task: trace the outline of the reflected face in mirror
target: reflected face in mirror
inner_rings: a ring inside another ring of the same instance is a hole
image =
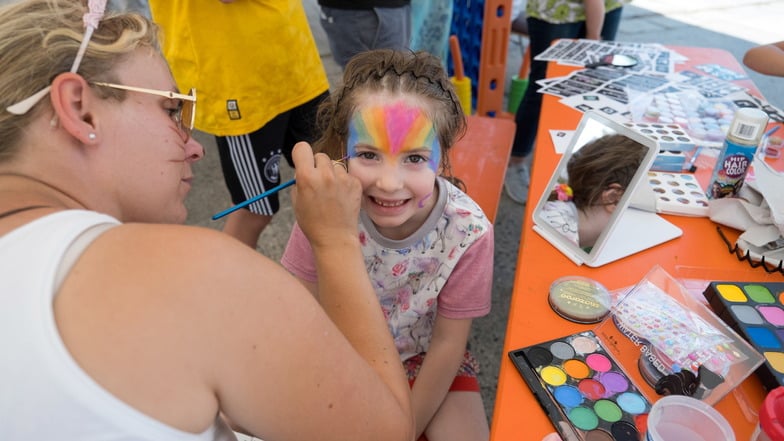
[[[557,183],[552,189],[547,201],[543,206],[543,218],[561,234],[584,250],[589,251],[607,226],[617,206],[630,184],[649,149],[632,139],[620,134],[606,134],[587,143],[573,153],[566,163],[566,167],[560,171]]]

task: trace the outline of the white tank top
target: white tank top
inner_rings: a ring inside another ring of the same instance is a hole
[[[56,275],[69,249],[78,237],[93,227],[107,224],[118,225],[118,221],[110,216],[82,210],[68,210],[43,217],[8,233],[0,238],[0,440],[116,441],[147,440],[185,441],[234,440],[234,435],[220,419],[206,431],[199,434],[188,433],[159,422],[121,401],[99,385],[82,370],[68,352],[60,337],[54,318],[53,301],[56,290]],[[89,243],[93,236],[75,252],[76,257]]]

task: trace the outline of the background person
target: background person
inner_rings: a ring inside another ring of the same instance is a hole
[[[765,75],[780,76],[784,76],[784,41],[777,42],[753,47],[746,52],[743,59],[743,63],[749,68],[757,72]]]
[[[412,31],[412,13],[410,0],[317,0],[320,7],[320,23],[326,34],[332,55],[339,66],[344,69],[351,58],[360,52],[384,48],[403,50],[409,47]]]
[[[197,129],[215,135],[223,173],[233,204],[238,204],[280,184],[280,161],[282,156],[292,166],[291,150],[297,141],[312,142],[316,136],[314,125],[317,106],[328,94],[329,84],[301,0],[150,0],[152,15],[164,32],[163,51],[180,86],[197,87],[200,93],[200,109],[195,125]],[[279,196],[274,194],[228,215],[222,230],[255,249],[260,235],[280,208]]]
[[[575,39],[580,38],[614,40],[620,23],[623,4],[627,4],[632,0],[527,0],[526,9],[531,60],[528,86],[516,113],[516,132],[504,185],[505,191],[511,200],[524,205],[528,200],[529,172],[529,156],[533,149],[538,129],[542,100],[542,95],[537,92],[536,82],[546,77],[547,62],[533,59],[548,48],[554,40],[566,38]]]

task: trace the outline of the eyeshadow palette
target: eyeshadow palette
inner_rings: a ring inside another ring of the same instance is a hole
[[[670,173],[650,171],[648,175],[648,181],[655,194],[657,212],[671,214],[704,217],[709,216],[709,202],[705,193],[692,173]]]
[[[652,406],[608,351],[593,331],[587,331],[512,351],[508,354],[519,372],[542,406],[556,429],[564,440],[579,440],[638,441],[646,429],[647,414]]]
[[[757,282],[720,282],[716,281],[709,284],[704,294],[716,314],[749,342],[764,358],[764,363],[755,371],[763,384],[769,391],[784,384],[784,283],[769,282],[765,283]]]

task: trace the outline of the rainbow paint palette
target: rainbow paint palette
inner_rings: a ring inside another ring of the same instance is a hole
[[[568,440],[597,440],[638,441],[645,430],[650,403],[634,384],[606,349],[593,331],[588,331],[512,351],[509,356],[524,379],[539,401],[563,439]]]
[[[721,318],[763,355],[765,361],[756,371],[762,383],[770,390],[784,384],[784,283],[734,282],[711,282],[704,293],[714,311]]]

